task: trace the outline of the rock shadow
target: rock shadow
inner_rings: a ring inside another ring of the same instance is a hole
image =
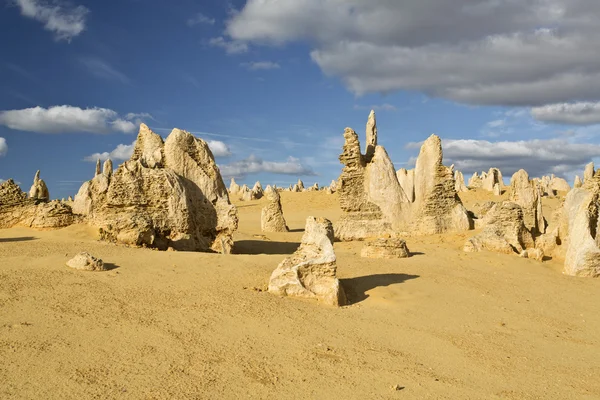
[[[261,254],[276,255],[274,254],[288,255],[294,253],[301,244],[297,242],[282,242],[272,241],[250,240],[241,240],[234,243],[232,254],[256,255]]]
[[[296,229],[289,229],[288,233],[289,232],[294,233],[303,232],[306,230],[303,228],[298,228]]]
[[[111,263],[104,263],[104,267],[106,271],[109,271],[120,268],[118,265]]]
[[[16,237],[14,238],[0,238],[0,243],[5,242],[20,242],[27,241],[38,240],[38,238],[34,237]]]
[[[340,280],[346,294],[347,300],[349,305],[358,303],[368,298],[369,296],[366,292],[377,287],[386,286],[402,283],[408,280],[419,278],[419,275],[413,275],[398,273],[391,273],[387,274],[378,274]]]

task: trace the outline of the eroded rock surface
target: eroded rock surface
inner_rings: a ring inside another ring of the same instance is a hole
[[[410,252],[404,240],[395,238],[379,238],[374,241],[368,242],[365,244],[361,251],[361,257],[370,258],[381,258],[385,259],[402,258],[410,257]]]
[[[308,217],[300,246],[296,252],[282,262],[273,272],[270,279],[268,289],[270,293],[282,296],[289,296],[316,299],[329,305],[340,306],[346,303],[344,291],[336,275],[337,270],[336,261],[336,256],[333,249],[333,230],[331,222],[324,218]]]
[[[79,270],[90,271],[105,271],[106,269],[104,264],[102,260],[95,257],[86,252],[81,252],[67,262],[66,265],[71,268]]]

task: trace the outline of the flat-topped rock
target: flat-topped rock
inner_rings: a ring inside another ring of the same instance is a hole
[[[370,258],[381,258],[385,259],[402,258],[410,257],[410,252],[404,240],[395,238],[380,238],[373,241],[365,243],[361,251],[361,257]]]

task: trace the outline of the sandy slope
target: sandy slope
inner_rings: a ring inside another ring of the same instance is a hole
[[[543,263],[492,253],[467,254],[460,251],[466,235],[450,235],[408,239],[409,249],[417,254],[404,260],[371,260],[359,258],[361,243],[335,243],[339,275],[353,305],[335,310],[312,302],[275,297],[263,291],[271,272],[298,244],[306,215],[320,215],[338,219],[337,197],[319,193],[282,194],[285,215],[293,233],[261,235],[260,228],[260,202],[240,203],[240,231],[235,255],[162,252],[116,246],[96,241],[92,230],[80,225],[49,233],[22,229],[0,230],[0,398],[61,399],[69,398],[194,399],[238,398],[327,399],[585,399],[600,398],[600,280],[571,278],[560,274],[561,264],[551,261]],[[88,273],[69,270],[63,262],[84,249],[114,265],[114,269],[104,273]],[[478,192],[463,196],[468,206],[492,196]]]

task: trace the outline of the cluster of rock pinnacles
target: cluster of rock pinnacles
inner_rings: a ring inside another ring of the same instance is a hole
[[[317,184],[306,188],[301,180],[285,189],[269,185],[264,189],[258,181],[251,190],[246,184],[240,187],[232,177],[228,191],[206,142],[183,130],[174,129],[165,140],[141,123],[133,155],[113,172],[112,160],[97,163],[94,177],[82,185],[73,201],[51,201],[47,186],[37,171],[29,194],[24,193],[12,179],[0,184],[0,229],[19,225],[35,228],[59,228],[82,222],[98,228],[102,240],[135,246],[153,247],[161,250],[212,251],[228,254],[234,246],[233,235],[238,225],[237,209],[230,201],[230,195],[249,202],[266,196],[267,202],[261,213],[261,229],[266,232],[288,232],[279,192],[305,192],[323,190],[330,194],[337,193],[343,214],[335,226],[328,219],[308,217],[299,250],[280,263],[270,278],[269,291],[280,295],[313,298],[332,305],[343,305],[347,299],[336,275],[336,257],[333,248],[334,238],[341,241],[366,240],[360,256],[374,258],[401,258],[410,256],[407,244],[401,237],[459,232],[477,229],[478,233],[466,241],[463,251],[476,252],[484,250],[517,255],[542,261],[547,256],[565,260],[564,273],[576,276],[600,276],[600,236],[598,232],[600,201],[600,172],[596,173],[593,163],[587,166],[582,179],[578,176],[572,189],[564,179],[553,175],[531,180],[524,169],[515,173],[506,188],[500,170],[496,168],[472,176],[466,185],[462,172],[443,165],[442,142],[438,136],[432,135],[423,142],[414,169],[396,170],[385,148],[378,145],[375,112],[370,113],[366,127],[366,146],[363,154],[358,136],[350,127],[344,130],[345,142],[339,159],[343,167],[340,177],[323,189]],[[508,199],[484,203],[476,211],[467,211],[457,194],[478,188]],[[562,206],[548,221],[543,217],[542,196],[555,196],[560,192],[568,192]],[[103,270],[102,261],[82,252],[68,264],[77,269]]]

